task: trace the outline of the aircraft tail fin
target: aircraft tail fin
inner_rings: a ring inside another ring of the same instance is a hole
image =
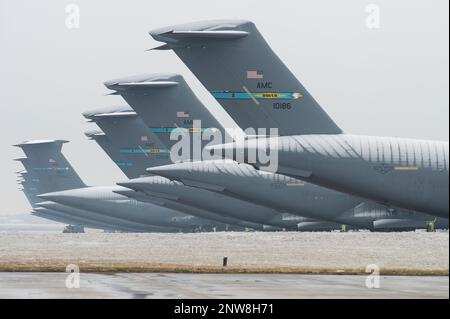
[[[253,128],[279,128],[279,135],[324,134],[341,134],[341,130],[333,121],[274,52],[252,22],[240,20],[217,20],[178,25],[152,31],[149,33],[155,40],[166,43],[161,49],[172,49],[225,109],[242,129]]]
[[[171,163],[169,150],[134,111],[129,106],[118,108],[111,108],[107,111],[99,109],[83,113],[85,117],[94,122],[100,127],[101,131],[85,133],[89,138],[95,140],[111,159],[115,162],[128,178],[136,178],[147,174],[146,169],[150,167],[166,165]]]
[[[45,193],[54,192],[85,187],[86,185],[75,171],[72,166],[61,152],[62,146],[68,141],[60,140],[36,140],[22,143],[14,146],[20,147],[23,150],[27,157],[26,161],[21,161],[29,174],[30,173],[33,179],[33,183],[40,194]]]
[[[201,102],[192,91],[181,75],[173,74],[150,74],[121,78],[105,82],[106,87],[119,93],[136,112],[149,128],[151,132],[155,134],[168,149],[172,149],[173,145],[179,141],[170,140],[170,136],[173,131],[179,129],[185,129],[187,134],[199,133],[209,129],[218,129],[225,138],[226,133],[224,128],[205,106]],[[201,121],[201,127],[195,127],[196,121]],[[203,144],[204,140],[199,142]]]

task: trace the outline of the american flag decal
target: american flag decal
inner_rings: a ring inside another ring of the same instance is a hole
[[[180,111],[178,112],[177,113],[177,118],[189,118],[190,116],[188,112]]]
[[[141,136],[141,142],[148,142],[149,141],[149,137],[147,136]]]
[[[259,71],[251,70],[249,71],[247,71],[247,79],[263,79],[264,77],[263,72]]]

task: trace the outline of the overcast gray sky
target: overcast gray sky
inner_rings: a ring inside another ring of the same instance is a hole
[[[0,0],[0,105],[1,110],[0,161],[0,214],[13,214],[29,211],[29,206],[24,197],[17,189],[15,172],[22,168],[11,159],[23,155],[11,145],[25,140],[47,138],[69,139],[72,143],[65,145],[64,152],[85,182],[91,185],[106,185],[125,178],[95,143],[86,140],[82,132],[92,127],[84,121],[79,113],[95,107],[124,104],[120,97],[105,97],[106,90],[102,84],[105,80],[135,74],[161,72],[174,72],[183,74],[202,100],[206,102],[230,126],[231,121],[177,57],[171,51],[155,52],[143,52],[157,44],[146,34],[149,30],[169,25],[206,19],[233,18],[253,20],[270,44],[310,92],[345,131],[357,134],[395,136],[442,140],[449,140],[449,83],[448,0],[367,0],[309,0],[295,1],[235,0],[217,1],[181,0],[161,1],[136,0],[122,1],[100,0]],[[65,24],[65,7],[72,2],[80,6],[80,29],[68,30]],[[367,29],[365,8],[370,2],[380,6],[380,29]]]

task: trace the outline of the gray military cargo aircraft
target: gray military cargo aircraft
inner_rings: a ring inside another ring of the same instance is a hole
[[[282,174],[302,179],[326,187],[372,199],[390,206],[404,207],[406,209],[419,210],[438,217],[448,218],[448,147],[449,143],[400,139],[378,138],[344,135],[338,136],[311,135],[307,136],[281,137],[267,142],[280,145],[275,149],[279,152],[279,165],[277,171]],[[226,156],[232,150],[242,154],[246,152],[253,152],[258,147],[254,140],[249,140],[246,145],[227,144],[215,150],[224,151]],[[239,161],[245,162],[245,156],[236,156],[232,156]],[[261,140],[258,145],[266,142]],[[252,164],[258,167],[258,162]]]
[[[184,80],[182,76],[173,74],[151,74],[117,79],[106,82],[106,86],[111,89],[118,90],[116,94],[120,94],[140,115],[151,131],[156,133],[167,147],[167,149],[171,149],[176,141],[170,140],[170,133],[177,129],[187,129],[186,133],[192,140],[194,145],[196,138],[201,152],[204,141],[201,134],[196,135],[195,130],[204,134],[207,130],[220,132],[222,136],[226,136],[225,130],[197,98]],[[118,184],[138,191],[147,192],[160,193],[170,192],[172,194],[178,194],[184,186],[186,190],[177,196],[177,200],[204,208],[211,211],[220,210],[222,215],[240,219],[250,222],[262,223],[276,227],[292,229],[297,229],[297,223],[304,220],[288,213],[277,211],[251,203],[246,202],[241,198],[218,193],[214,194],[208,190],[193,189],[193,188],[179,183],[175,183],[159,178],[142,178],[138,180],[132,180]],[[201,120],[202,127],[198,128],[193,126],[195,120]],[[229,205],[217,205],[218,199],[222,201],[230,201]],[[191,152],[189,151],[188,157],[183,159],[191,158]],[[158,192],[157,187],[165,191]],[[144,187],[145,183],[149,183],[148,187]],[[238,209],[241,204],[242,209]]]
[[[380,204],[364,201],[353,196],[327,189],[286,176],[256,170],[253,166],[245,164],[239,164],[233,161],[224,161],[189,162],[178,163],[160,167],[148,168],[149,172],[195,187],[203,188],[252,201],[278,210],[301,214],[310,217],[315,216],[320,219],[334,221],[343,224],[373,230],[408,230],[418,228],[426,228],[429,223],[435,223],[436,228],[448,228],[448,219],[438,218],[417,212],[395,208],[390,208]],[[305,229],[310,229],[317,225],[313,222],[307,222],[299,226]]]
[[[300,219],[288,214],[284,214],[270,208],[252,203],[238,198],[234,198],[226,195],[199,188],[187,186],[181,183],[172,181],[166,178],[158,176],[152,176],[150,177],[144,177],[120,183],[118,185],[144,193],[151,196],[166,198],[197,207],[209,211],[217,212],[217,214],[231,218],[242,220],[248,222],[271,226],[274,228],[292,230],[298,230],[297,225]]]
[[[60,210],[53,210],[44,208],[39,206],[43,201],[36,196],[41,193],[49,191],[58,191],[61,183],[53,183],[52,180],[61,176],[61,174],[51,176],[56,171],[49,166],[46,174],[41,174],[44,170],[42,165],[33,165],[33,158],[36,161],[35,157],[37,152],[41,152],[43,156],[52,159],[57,158],[58,148],[64,141],[31,141],[27,143],[28,155],[32,158],[19,158],[14,160],[21,163],[25,169],[18,174],[21,179],[19,182],[26,197],[32,208],[33,215],[72,226],[86,227],[103,229],[107,229],[111,230],[113,226],[109,225],[100,224],[90,219],[74,216]],[[71,186],[78,182],[78,178],[75,174],[74,177],[68,175],[66,184]],[[62,189],[66,189],[65,184]],[[39,144],[39,147],[34,146]]]
[[[85,185],[73,168],[61,152],[61,148],[67,141],[57,140],[40,140],[38,141],[31,141],[17,145],[23,150],[28,157],[17,159],[26,168],[26,173],[22,173],[24,191],[33,209],[32,214],[73,226],[79,226],[102,229],[110,231],[130,231],[137,232],[162,230],[155,227],[151,229],[147,228],[142,225],[121,220],[114,219],[107,216],[101,216],[90,211],[76,209],[66,206],[54,203],[46,202],[39,198],[38,195],[44,193],[66,190],[75,187]]]
[[[259,172],[251,166],[227,162],[226,169],[219,172],[213,164],[206,162],[196,163],[197,170],[188,169],[188,175],[198,175],[191,178],[184,176],[181,180],[185,186],[201,188],[228,196],[266,206],[284,212],[310,218],[299,226],[310,230],[313,226],[324,227],[317,219],[328,221],[327,227],[340,228],[340,224],[346,224],[362,228],[374,229],[374,221],[382,217],[386,219],[393,218],[397,219],[396,226],[400,216],[405,219],[410,218],[410,213],[384,207],[384,215],[379,214],[380,208],[372,216],[368,210],[358,218],[354,218],[353,212],[356,208],[368,207],[364,199],[352,196],[281,175]],[[177,127],[190,128],[195,120],[201,120],[202,124],[206,122],[221,132],[225,131],[218,121],[214,119],[206,108],[195,96],[180,75],[168,74],[157,74],[128,77],[109,81],[105,84],[108,88],[116,90],[137,112],[148,126],[152,128],[167,127]],[[157,191],[156,187],[163,188],[161,179],[155,178],[143,178],[131,181],[119,184],[143,192]],[[185,163],[175,165],[178,169],[166,171],[164,167],[161,171],[161,175],[172,179],[176,179],[174,172],[181,172],[180,167],[186,167],[192,164]],[[165,192],[171,191],[175,196],[183,186],[182,184],[164,182]],[[432,221],[436,218],[417,213],[425,228],[427,221]],[[167,131],[162,132],[158,129],[159,135],[162,140],[170,140]],[[208,181],[196,179],[201,178],[207,173],[212,173],[213,180]],[[202,197],[204,201],[212,205],[212,198]],[[147,170],[159,176],[158,168]],[[178,117],[181,108],[184,117]],[[179,100],[183,101],[182,107],[179,106]],[[388,223],[384,223],[384,227],[388,227]],[[290,218],[284,215],[283,219]],[[176,195],[181,201],[180,195]]]
[[[136,178],[146,173],[146,168],[154,166],[162,161],[165,163],[171,163],[168,148],[159,140],[158,136],[148,128],[138,115],[129,107],[112,107],[108,109],[100,109],[83,113],[86,118],[95,123],[104,130],[87,132],[86,135],[91,139],[95,140],[99,145],[103,149],[125,174],[130,179]],[[216,229],[223,229],[224,223],[229,225],[225,229],[234,230],[243,230],[247,228],[262,230],[271,228],[257,223],[248,222],[220,214],[212,207],[207,210],[199,208],[192,202],[181,203],[180,201],[166,197],[156,196],[149,197],[135,192],[121,190],[116,193],[146,202],[147,201],[156,203],[160,205],[181,211],[191,215],[214,220],[221,223],[220,225],[215,225]],[[240,228],[232,227],[231,225],[239,226]]]
[[[132,200],[125,196],[115,193],[114,190],[128,190],[118,186],[108,187],[87,187],[61,152],[62,145],[67,141],[34,141],[18,144],[32,162],[32,171],[39,178],[40,184],[48,183],[47,193],[38,195],[38,197],[45,200],[59,203],[67,207],[76,208],[78,213],[82,211],[98,222],[103,221],[119,227],[123,225],[128,229],[135,229],[138,231],[163,232],[193,231],[201,228],[203,221],[188,215],[173,210],[148,203],[144,203]],[[82,194],[83,200],[77,200],[70,194]],[[74,209],[70,209],[71,213],[75,213]],[[100,196],[101,200],[94,200]]]
[[[120,191],[128,190],[119,186],[97,186],[38,195],[39,197],[49,201],[60,203],[64,205],[79,209],[93,211],[99,214],[120,219],[124,219],[131,222],[143,225],[158,226],[171,232],[188,231],[190,232],[205,229],[202,225],[210,226],[212,222],[199,221],[198,218],[164,207],[148,202],[143,202],[135,200],[120,194]]]
[[[252,155],[262,146],[265,151],[268,147],[279,155],[276,172],[339,191],[373,200],[391,206],[423,212],[448,219],[449,213],[449,161],[448,142],[419,140],[400,138],[346,135],[314,99],[272,50],[252,22],[239,20],[219,20],[179,25],[151,31],[151,37],[166,44],[155,49],[173,50],[241,127],[266,128],[270,127],[279,128],[279,137],[268,137],[248,140],[244,143],[229,143],[223,146],[209,147],[211,151],[242,162],[247,162],[262,170],[264,165],[258,158],[254,161]]]
[[[92,210],[101,214],[107,214],[119,217],[127,211],[127,220],[139,223],[149,223],[148,219],[158,217],[159,223],[166,222],[165,227],[182,225],[185,229],[186,225],[195,226],[195,229],[212,230],[243,230],[247,228],[251,228],[263,230],[268,228],[255,223],[238,220],[225,216],[218,216],[212,209],[207,211],[189,203],[184,204],[180,202],[174,203],[166,199],[156,198],[147,198],[144,202],[138,194],[131,195],[128,189],[118,186],[109,187],[94,187],[74,189],[61,192],[57,192],[40,195],[41,198],[75,208]],[[94,121],[114,136],[110,141],[117,141],[116,151],[109,149],[107,153],[112,151],[120,154],[123,160],[119,165],[128,176],[139,177],[141,172],[145,174],[145,169],[161,162],[168,163],[168,156],[161,151],[161,146],[155,137],[141,121],[133,111],[134,115],[120,107],[114,108],[102,109],[84,114],[90,121]],[[187,216],[190,218],[182,218],[173,215],[175,209],[179,215],[193,214],[200,217]],[[157,215],[153,206],[160,207],[161,215]],[[91,136],[101,137],[101,134],[92,134]],[[108,112],[108,109],[113,109],[118,112]],[[136,138],[131,140],[127,137],[131,135]],[[102,138],[104,144],[107,138]],[[113,159],[117,163],[118,159]]]
[[[219,194],[213,194],[207,190],[193,189],[183,185],[177,185],[164,178],[143,178],[152,185],[153,196],[161,199],[176,201],[181,204],[202,209],[235,221],[234,224],[241,225],[242,221],[246,221],[245,226],[257,226],[259,230],[278,227],[278,229],[286,228],[297,229],[297,222],[293,219],[289,219],[286,223],[283,219],[284,215],[277,211],[245,202]],[[168,152],[160,152],[163,146],[159,145],[157,138],[135,113],[127,111],[125,116],[121,116],[122,108],[116,108],[117,113],[112,112],[105,115],[104,110],[88,112],[84,115],[99,125],[121,154],[127,157],[127,163],[131,163],[135,167],[140,167],[142,172],[155,165],[152,160],[152,156],[161,156],[167,163],[171,163]],[[130,186],[128,182],[118,184]],[[144,133],[146,143],[142,143]],[[222,205],[218,205],[217,200],[221,201]],[[144,192],[148,189],[138,189]],[[166,112],[171,112],[169,107]],[[266,228],[261,224],[267,224]],[[111,150],[106,152],[112,154]],[[168,192],[168,188],[173,189]],[[136,189],[137,185],[132,189]]]
[[[99,223],[89,219],[80,218],[73,214],[68,214],[63,212],[59,208],[56,210],[39,207],[43,202],[36,196],[39,194],[38,190],[34,184],[33,180],[36,180],[31,173],[23,172],[18,175],[23,179],[19,182],[26,197],[32,208],[31,214],[38,217],[57,222],[69,225],[68,227],[77,227],[84,230],[84,227],[95,228],[107,230],[118,230],[118,229],[110,225]],[[17,159],[20,161],[24,161],[28,159]]]

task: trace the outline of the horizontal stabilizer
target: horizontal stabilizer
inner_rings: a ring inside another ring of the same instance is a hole
[[[135,114],[133,109],[128,105],[123,105],[119,106],[111,106],[99,108],[95,108],[95,109],[83,112],[82,114],[85,118],[90,119],[95,121],[95,117],[98,115],[105,114],[120,114],[124,113],[127,114],[131,112]]]
[[[32,140],[30,141],[26,141],[22,143],[14,145],[13,146],[21,148],[24,148],[32,146],[38,146],[46,144],[62,144],[60,145],[70,142],[66,140]]]
[[[246,30],[242,30],[242,26],[244,26],[249,22],[244,20],[219,20],[215,21],[204,21],[173,26],[150,31],[149,34],[158,41],[164,42],[170,46],[179,44],[181,42],[197,42],[203,40],[228,40],[241,39],[246,37],[250,34]]]
[[[173,47],[166,44],[153,48],[146,50],[146,52],[152,51],[163,50],[171,50]]]
[[[87,137],[91,139],[96,139],[94,138],[100,136],[104,136],[106,135],[103,131],[99,130],[90,130],[92,131],[87,131],[84,133],[86,137]]]
[[[175,86],[179,83],[171,81],[170,81],[160,81],[156,82],[135,82],[121,83],[117,83],[118,86],[128,88],[137,88],[141,87],[150,88],[163,88]]]
[[[119,112],[117,113],[102,113],[94,115],[95,118],[118,118],[131,117],[135,117],[137,116],[136,112]]]
[[[170,31],[166,33],[159,35],[162,37],[177,40],[182,40],[209,39],[239,39],[248,36],[249,33],[245,31],[231,30],[220,30],[218,31]]]
[[[113,92],[107,93],[106,92],[105,96],[109,96],[120,95],[120,93],[116,91]]]
[[[131,76],[110,80],[103,83],[108,89],[121,92],[128,89],[145,88],[149,89],[154,88],[169,88],[178,85],[178,80],[179,76],[175,74],[143,74],[139,75]]]

